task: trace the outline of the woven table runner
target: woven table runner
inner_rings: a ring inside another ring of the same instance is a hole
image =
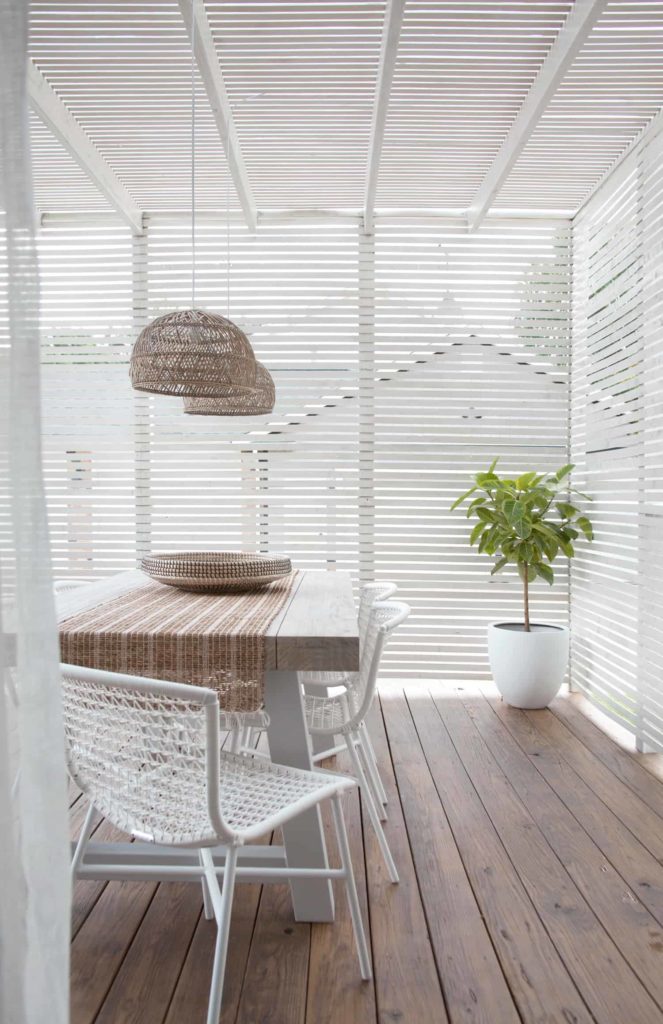
[[[293,572],[290,576],[255,591],[227,594],[188,593],[147,579],[120,596],[64,619],[59,625],[61,658],[65,663],[176,682],[212,686],[218,690],[221,706],[228,712],[256,711],[264,705],[265,635],[275,617],[282,610],[292,593],[298,573]]]

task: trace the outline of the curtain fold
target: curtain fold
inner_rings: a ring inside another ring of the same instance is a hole
[[[2,671],[0,704],[0,1021],[7,1024],[64,1024],[68,1019],[68,965],[70,888],[68,864],[67,791],[58,672],[58,654],[42,474],[39,361],[39,284],[34,238],[34,221],[28,127],[27,58],[29,4],[24,0],[0,0],[0,664]]]

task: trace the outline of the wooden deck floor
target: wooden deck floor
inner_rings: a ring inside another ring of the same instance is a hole
[[[370,925],[375,971],[374,984],[360,982],[348,915],[340,891],[335,925],[295,924],[286,887],[241,885],[236,896],[222,1020],[224,1024],[388,1024],[468,1024],[530,1024],[658,1024],[663,1021],[663,785],[648,762],[623,750],[580,711],[576,699],[559,699],[551,711],[519,712],[476,690],[413,686],[385,691],[370,725],[390,797],[387,834],[402,877],[399,887],[388,883],[371,830],[364,829],[358,795],[348,802],[347,814],[362,903]],[[216,926],[203,918],[198,885],[78,882],[76,886],[72,954],[72,1024],[197,1024],[204,1021]],[[79,799],[72,806],[73,828],[79,827],[84,810]],[[113,837],[113,828],[101,822],[96,837]]]

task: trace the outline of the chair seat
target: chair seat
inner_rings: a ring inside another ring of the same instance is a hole
[[[327,688],[343,686],[345,687],[357,685],[358,677],[358,672],[313,671],[298,672],[299,682],[306,687],[314,687]]]
[[[320,696],[309,694],[304,695],[305,714],[309,731],[313,733],[323,733],[331,735],[342,732],[357,710],[355,692],[350,688],[332,696]]]
[[[313,804],[355,784],[355,780],[342,775],[297,769],[222,751],[220,755],[220,801],[227,825],[239,834],[239,842],[247,842],[256,839],[296,816]],[[156,799],[146,799],[144,811],[145,831],[134,829],[133,833],[139,839],[172,845],[216,845],[222,841],[210,826],[204,773],[179,766],[175,769],[162,763],[148,768],[150,785],[143,791],[155,793]],[[152,831],[150,824],[152,820],[160,825]],[[159,798],[160,793],[167,798],[162,802]]]

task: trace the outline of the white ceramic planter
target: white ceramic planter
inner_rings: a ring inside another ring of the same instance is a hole
[[[534,709],[546,707],[558,692],[563,681],[569,657],[569,628],[532,622],[530,632],[525,632],[522,623],[505,622],[491,624],[488,628],[488,644],[490,665],[496,685],[507,703],[517,708]]]

